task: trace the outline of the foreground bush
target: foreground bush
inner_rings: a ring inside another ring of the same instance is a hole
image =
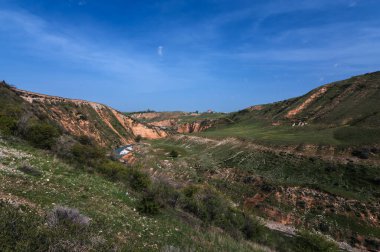
[[[151,181],[150,176],[146,173],[142,172],[140,169],[136,168],[130,168],[132,169],[128,169],[126,173],[126,179],[128,184],[135,190],[141,191],[142,190],[146,189],[151,185]]]
[[[47,218],[47,222],[50,227],[56,227],[62,225],[73,225],[80,229],[88,227],[90,223],[90,218],[79,213],[78,209],[69,208],[61,206],[57,206],[48,214]]]
[[[40,216],[31,209],[25,206],[16,207],[0,200],[0,251],[42,251],[112,251],[116,250],[110,245],[103,238],[99,237],[97,230],[92,230],[89,224],[89,218],[81,214],[75,209],[60,207],[55,208],[47,215],[46,219]]]
[[[51,149],[60,134],[59,130],[55,127],[47,123],[40,122],[36,122],[31,125],[26,129],[25,136],[26,139],[37,148],[47,149]]]
[[[33,176],[38,177],[42,176],[42,172],[35,168],[29,165],[23,165],[19,167],[19,170],[25,173],[26,174]]]
[[[4,135],[12,135],[16,132],[17,128],[17,120],[14,118],[7,116],[0,115],[0,133],[2,133]]]
[[[72,146],[71,151],[75,161],[81,165],[94,166],[96,166],[100,164],[105,158],[105,151],[100,148],[96,146],[87,145],[79,144],[81,143],[77,143]]]
[[[141,200],[138,205],[137,210],[141,213],[145,214],[154,215],[158,213],[160,208],[160,206],[157,200],[155,195],[152,193],[148,193],[144,194]]]

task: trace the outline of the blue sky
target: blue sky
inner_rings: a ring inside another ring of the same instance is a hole
[[[164,1],[90,0],[0,0],[0,78],[23,89],[54,95],[91,100],[107,104],[123,111],[151,109],[160,110],[181,110],[188,111],[213,109],[219,111],[233,111],[257,104],[267,103],[300,95],[322,84],[359,74],[380,70],[380,0],[216,0],[168,0]]]

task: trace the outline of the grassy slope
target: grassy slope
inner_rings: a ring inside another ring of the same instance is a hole
[[[166,211],[155,217],[148,217],[140,214],[134,210],[137,206],[138,196],[124,186],[107,180],[99,175],[90,174],[67,165],[47,154],[21,143],[8,143],[1,141],[0,146],[1,153],[6,154],[1,158],[0,173],[0,196],[5,195],[10,196],[13,201],[30,202],[34,209],[46,213],[56,205],[60,205],[78,208],[80,212],[90,217],[95,231],[94,235],[98,235],[105,239],[109,246],[116,246],[119,250],[128,251],[133,247],[133,251],[142,251],[157,250],[167,246],[171,246],[179,248],[204,249],[208,251],[250,251],[255,250],[260,251],[256,245],[243,241],[237,241],[217,231],[211,231],[203,230],[199,232],[198,228],[185,223],[170,210]],[[43,175],[36,177],[24,174],[17,168],[23,164],[27,164],[37,168]]]
[[[306,143],[313,144],[350,145],[365,145],[378,144],[380,141],[380,103],[380,72],[354,77],[350,79],[326,85],[328,87],[327,92],[311,102],[307,107],[293,118],[286,118],[286,114],[300,105],[320,88],[316,89],[301,97],[262,106],[261,110],[252,110],[246,109],[229,115],[229,122],[224,121],[203,133],[204,136],[217,137],[233,136],[251,139],[268,143],[287,144],[293,144]],[[293,121],[301,121],[308,122],[308,125],[304,127],[291,127]],[[280,122],[281,126],[272,126],[272,122]]]
[[[267,218],[269,213],[274,209],[279,212],[279,216],[293,215],[299,227],[311,230],[318,230],[335,237],[350,242],[351,238],[357,235],[368,237],[378,237],[380,233],[380,225],[370,223],[370,218],[364,221],[358,217],[368,209],[373,209],[375,214],[380,215],[377,203],[380,196],[380,187],[375,183],[374,178],[380,178],[380,172],[379,167],[350,164],[344,165],[332,162],[323,161],[317,158],[312,159],[300,157],[290,154],[277,154],[252,148],[249,144],[232,140],[228,141],[214,142],[209,140],[181,138],[177,139],[167,139],[151,141],[153,152],[152,156],[161,160],[161,165],[154,167],[155,161],[150,163],[156,170],[175,180],[186,181],[211,184],[235,201],[242,208],[246,199],[260,193],[269,194],[269,196],[252,209],[254,213]],[[283,193],[286,188],[294,191],[293,197],[297,199],[297,203],[284,200],[279,202],[275,192]],[[298,206],[298,202],[303,202],[302,196],[309,191],[316,202],[306,204],[306,208]],[[172,159],[167,155],[171,150],[175,150],[181,155],[176,159]],[[348,206],[351,199],[358,202],[353,206]],[[335,201],[340,203],[339,207],[330,205]]]

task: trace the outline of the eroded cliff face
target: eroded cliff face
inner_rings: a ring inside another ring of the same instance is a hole
[[[141,123],[119,112],[112,108],[102,104],[76,99],[69,99],[60,97],[44,95],[17,89],[13,89],[18,95],[29,103],[37,105],[36,107],[58,124],[66,131],[71,134],[77,136],[85,135],[93,138],[96,142],[102,146],[115,146],[132,143],[137,135],[149,139],[155,139],[167,136],[167,132],[161,128]]]
[[[295,108],[291,110],[287,113],[285,117],[288,118],[292,118],[304,110],[313,102],[324,94],[328,90],[328,86],[324,86],[317,91],[311,95],[301,104]]]
[[[204,120],[202,121],[196,121],[194,122],[181,124],[177,126],[177,132],[180,133],[195,133],[203,131],[209,128],[213,125],[212,121],[208,120]]]

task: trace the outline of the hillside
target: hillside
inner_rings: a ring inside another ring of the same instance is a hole
[[[0,87],[2,98],[13,97],[13,101],[15,107],[23,107],[22,115],[27,116],[35,115],[40,118],[44,118],[58,125],[62,130],[68,134],[78,137],[85,135],[93,140],[98,144],[105,147],[116,146],[134,142],[135,137],[139,135],[144,138],[153,139],[167,136],[167,133],[158,127],[150,126],[139,122],[130,117],[123,114],[112,108],[102,104],[86,101],[39,94],[22,90],[7,86],[4,82]]]
[[[377,119],[379,86],[377,80],[379,72],[323,86],[301,97],[268,105],[256,106],[231,114],[214,113],[188,114],[182,112],[123,114],[105,105],[91,102],[38,94],[17,89],[3,82],[0,86],[0,220],[0,251],[7,251],[86,251],[322,251],[378,251],[380,247],[380,208],[379,204],[380,190],[379,148]],[[115,147],[130,143],[132,158],[123,163],[111,154]],[[351,105],[351,114],[343,109]],[[168,127],[163,124],[168,121],[174,121]],[[354,150],[360,154],[353,157]]]
[[[218,120],[226,116],[226,113],[211,113],[207,112],[201,113],[196,113],[175,111],[173,112],[151,112],[141,113],[143,112],[128,113],[131,117],[139,121],[155,127],[160,127],[160,128],[168,130],[173,133],[194,133],[203,131],[209,128]]]
[[[316,248],[320,251],[338,251],[338,247],[351,248],[345,243],[337,243],[328,237],[313,233],[284,227],[263,222],[252,213],[243,210],[229,198],[211,185],[200,183],[173,183],[170,176],[164,177],[158,175],[161,171],[155,167],[144,166],[145,159],[137,166],[128,166],[102,157],[101,163],[94,167],[94,157],[71,162],[67,159],[59,159],[52,153],[36,149],[24,141],[16,138],[0,137],[0,251],[248,251],[304,251],[305,247],[311,251]]]
[[[211,136],[235,136],[255,139],[259,141],[275,143],[300,143],[346,145],[377,145],[380,141],[380,106],[380,72],[374,72],[329,84],[319,87],[300,97],[270,104],[258,105],[228,115],[228,121],[224,120],[215,125],[206,135]]]

